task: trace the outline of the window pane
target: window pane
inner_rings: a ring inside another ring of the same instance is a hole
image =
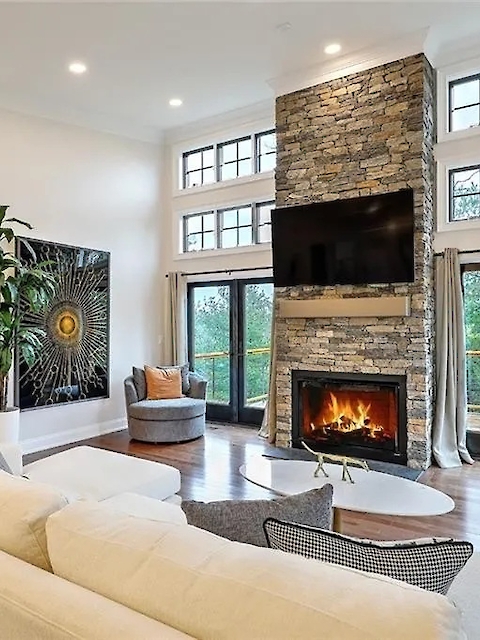
[[[480,196],[478,195],[472,195],[456,197],[453,200],[452,220],[460,220],[480,217]]]
[[[238,166],[238,176],[242,176],[249,175],[252,173],[252,166],[251,159],[247,159],[249,160],[243,160],[239,161]]]
[[[207,231],[214,230],[215,226],[215,214],[211,213],[209,214],[205,214],[203,217],[203,227],[204,231]]]
[[[212,168],[208,168],[203,170],[203,184],[208,184],[214,182],[215,178],[214,169]]]
[[[200,215],[196,215],[187,218],[187,234],[189,235],[192,233],[197,232],[201,232],[202,228],[202,216]]]
[[[238,223],[238,218],[237,213],[239,212],[235,209],[236,210],[228,210],[223,212],[223,216],[222,225],[224,229],[236,227]]]
[[[233,229],[223,230],[221,236],[222,248],[229,248],[237,246],[237,228]]]
[[[214,249],[215,247],[215,236],[214,232],[208,232],[204,233],[203,238],[203,248],[206,249]]]
[[[187,240],[186,247],[187,251],[197,251],[202,249],[202,235],[203,234],[200,233],[196,234],[192,234],[187,236]]]
[[[249,208],[242,208],[238,210],[238,222],[239,226],[251,225],[252,221],[252,211],[251,207],[247,207]]]
[[[201,185],[202,176],[202,172],[203,171],[200,170],[187,174],[186,184],[188,188],[189,187],[197,186]]]
[[[276,152],[276,138],[275,133],[269,133],[271,134],[266,134],[259,136],[259,153],[263,155],[269,152]]]
[[[213,147],[209,149],[204,151],[203,154],[203,167],[213,167],[214,165],[214,154]]]
[[[258,232],[258,239],[259,243],[267,243],[271,242],[271,224],[264,224],[259,227]]]
[[[238,143],[238,155],[239,159],[242,159],[251,158],[251,144],[252,144],[250,139],[246,139],[248,140],[243,140]]]
[[[259,206],[258,209],[258,214],[259,224],[268,223],[271,221],[271,211],[274,206],[273,202],[272,204],[264,204]]]
[[[243,227],[238,229],[238,245],[240,246],[244,246],[251,245],[252,243],[252,227]]]
[[[478,126],[480,122],[480,113],[479,106],[474,106],[470,107],[462,108],[452,112],[452,131],[462,130],[474,126]]]
[[[193,364],[195,370],[208,380],[207,389],[207,399],[208,403],[228,404],[230,400],[230,289],[226,286],[211,285],[213,286],[195,286],[193,290],[193,321],[190,327],[193,338]]]
[[[237,143],[228,143],[230,144],[225,144],[220,147],[221,151],[220,158],[222,159],[220,160],[222,164],[226,162],[231,162],[237,159]]]
[[[271,171],[275,169],[276,165],[276,154],[267,154],[269,155],[260,156],[259,160],[260,164],[259,171],[262,172]]]
[[[237,177],[237,165],[235,161],[234,163],[232,163],[226,164],[221,167],[221,180],[227,180],[232,179]]]
[[[187,171],[190,172],[194,170],[202,168],[201,167],[201,159],[202,153],[200,152],[194,152],[196,153],[191,153],[187,155]]]
[[[273,284],[247,284],[244,289],[245,329],[244,339],[245,351],[244,365],[245,385],[245,396],[243,399],[246,406],[250,405],[254,407],[264,407],[268,395],[270,360],[270,344],[271,340],[270,329],[273,310]]]
[[[452,106],[454,109],[474,104],[479,103],[480,99],[480,90],[479,86],[480,84],[479,80],[472,80],[470,81],[452,85]]]
[[[467,170],[461,170],[453,172],[453,194],[458,195],[469,194],[480,191],[480,168],[475,167]]]

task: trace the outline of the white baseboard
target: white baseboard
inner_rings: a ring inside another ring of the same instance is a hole
[[[127,423],[126,418],[120,418],[98,424],[85,426],[80,428],[67,430],[34,438],[25,439],[20,441],[20,445],[24,454],[32,453],[94,437],[122,430],[127,428]]]

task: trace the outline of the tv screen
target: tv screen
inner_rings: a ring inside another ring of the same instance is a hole
[[[280,208],[272,210],[272,238],[274,286],[398,283],[414,281],[414,221],[413,190],[406,189],[392,193]]]

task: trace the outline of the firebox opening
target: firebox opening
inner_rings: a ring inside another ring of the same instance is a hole
[[[301,446],[302,439],[318,450],[406,464],[406,433],[405,376],[379,376],[368,374],[336,374],[320,372],[292,371],[293,391],[292,397],[293,405],[293,446]]]

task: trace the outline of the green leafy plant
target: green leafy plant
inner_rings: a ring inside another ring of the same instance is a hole
[[[45,269],[47,262],[35,264],[36,255],[26,239],[21,240],[30,252],[32,259],[31,261],[21,259],[8,250],[6,243],[11,243],[17,236],[12,226],[20,225],[28,229],[33,229],[30,224],[15,218],[5,218],[8,206],[2,205],[0,209],[0,412],[7,411],[8,379],[13,361],[13,356],[16,348],[28,366],[31,366],[39,355],[41,347],[41,338],[45,333],[43,329],[23,326],[24,315],[30,312],[39,312],[47,303],[54,290],[54,279],[51,273]]]

